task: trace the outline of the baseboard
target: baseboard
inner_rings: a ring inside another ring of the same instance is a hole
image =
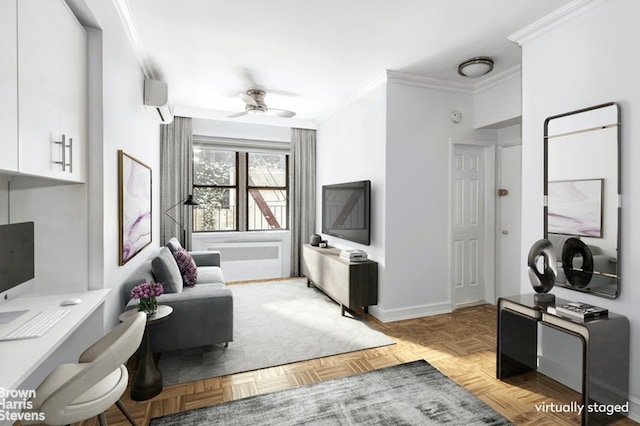
[[[630,397],[629,400],[629,410],[628,417],[633,420],[640,423],[640,399],[632,397]]]
[[[457,303],[455,306],[456,309],[464,308],[488,304],[489,302],[482,300],[481,301],[467,302]]]
[[[423,317],[452,312],[452,305],[449,301],[445,303],[442,303],[409,307],[405,308],[389,309],[385,310],[377,306],[373,306],[369,307],[369,313],[384,323]]]

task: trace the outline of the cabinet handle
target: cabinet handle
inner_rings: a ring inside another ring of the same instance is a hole
[[[67,165],[69,168],[69,172],[72,173],[73,157],[73,142],[72,138],[69,138],[69,145],[66,144],[66,137],[63,133],[61,141],[54,141],[54,143],[61,145],[62,153],[62,161],[56,161],[53,163],[62,165],[62,171],[65,172]],[[69,161],[67,164],[66,157],[66,149],[69,148]]]
[[[66,147],[65,136],[63,133],[61,141],[54,141],[54,143],[59,144],[61,145],[62,153],[62,161],[57,161],[53,163],[57,164],[61,164],[62,166],[62,172],[66,171]]]
[[[68,164],[69,168],[69,172],[72,173],[73,161],[73,139],[71,138],[69,138],[69,146],[68,144],[69,150],[69,162]]]

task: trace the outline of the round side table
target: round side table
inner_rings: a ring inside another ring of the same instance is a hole
[[[140,359],[131,387],[131,396],[132,400],[137,401],[147,400],[159,394],[163,390],[161,373],[158,368],[153,356],[149,334],[149,326],[157,322],[167,319],[174,309],[166,305],[159,305],[156,313],[147,316],[147,321],[143,338],[141,345]],[[139,312],[135,309],[131,309],[124,312],[119,316],[119,320],[123,321]]]

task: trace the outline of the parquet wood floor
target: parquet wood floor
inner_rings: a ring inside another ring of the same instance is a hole
[[[160,395],[148,401],[136,402],[129,399],[127,390],[122,400],[140,425],[146,425],[151,418],[259,394],[267,393],[346,376],[420,359],[424,359],[517,425],[580,425],[580,417],[575,413],[541,413],[536,410],[535,405],[548,403],[567,404],[573,401],[580,401],[579,394],[541,374],[532,373],[513,379],[508,383],[495,379],[496,307],[489,304],[460,309],[452,313],[384,324],[369,315],[363,314],[372,325],[394,339],[395,345],[327,357],[249,372],[166,387]],[[108,424],[115,426],[129,424],[116,407],[112,407],[107,413]],[[619,425],[638,425],[626,417],[612,424]],[[82,426],[97,425],[97,420],[82,422]]]

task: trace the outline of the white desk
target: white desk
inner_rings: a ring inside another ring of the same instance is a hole
[[[8,341],[0,341],[0,351],[2,358],[0,365],[0,389],[18,389],[23,382],[58,349],[64,344],[67,340],[89,317],[97,309],[103,304],[110,289],[102,289],[83,292],[44,295],[38,294],[26,294],[0,305],[0,312],[30,310],[7,324],[0,324],[0,337],[5,335],[41,311],[48,310],[67,309],[71,311],[41,337],[32,339]],[[60,307],[60,301],[70,298],[79,298],[83,301],[77,305]],[[94,342],[90,341],[86,343],[85,347]],[[93,340],[99,339],[100,335]]]

